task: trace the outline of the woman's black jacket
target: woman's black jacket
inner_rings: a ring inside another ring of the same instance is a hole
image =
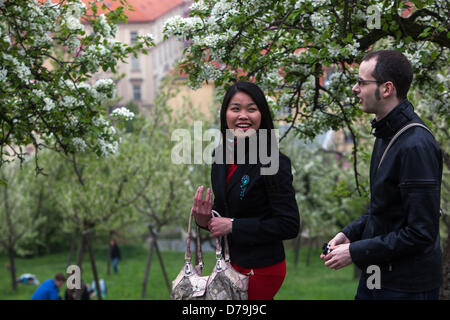
[[[213,208],[223,216],[233,218],[232,233],[228,235],[231,259],[235,263],[242,267],[251,268],[264,267],[278,263],[285,259],[283,240],[294,238],[298,235],[300,221],[298,208],[295,197],[295,192],[292,184],[293,178],[291,171],[291,164],[289,158],[279,152],[279,169],[276,175],[261,175],[261,164],[239,164],[226,187],[227,169],[227,164],[212,163],[211,177],[212,187],[214,194],[214,201]]]

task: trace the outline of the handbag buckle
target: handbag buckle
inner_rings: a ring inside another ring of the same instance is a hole
[[[222,263],[221,265],[222,259],[218,259],[217,262],[216,266],[216,270],[220,271],[221,269],[222,271]]]
[[[185,264],[185,274],[189,275],[191,273],[190,262],[191,261],[186,261]]]

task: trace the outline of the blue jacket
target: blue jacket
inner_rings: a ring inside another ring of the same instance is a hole
[[[59,300],[59,290],[55,283],[53,279],[47,279],[49,280],[44,281],[41,286],[38,287],[34,293],[31,298],[31,300]]]

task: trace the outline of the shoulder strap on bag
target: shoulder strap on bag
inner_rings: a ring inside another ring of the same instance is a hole
[[[418,123],[410,123],[399,130],[394,136],[389,143],[384,152],[379,163],[378,168],[379,168],[387,153],[390,148],[400,135],[408,129],[415,126],[418,126],[423,128],[430,132],[432,135],[432,133],[425,125]]]
[[[228,244],[227,237],[226,235],[222,238],[224,238],[224,244],[225,248],[224,253],[225,257],[225,261],[230,261],[229,245]],[[216,257],[218,257],[222,255],[221,237],[217,237],[219,238],[216,238]],[[212,211],[212,215],[217,217],[221,217],[221,216],[217,211],[213,210]]]
[[[188,232],[186,244],[185,259],[185,261],[191,262],[192,253],[191,252],[190,245],[192,234],[191,230],[192,228],[193,213],[191,209],[189,220],[188,231]],[[197,252],[198,264],[202,269],[203,265],[202,252],[200,236],[200,228],[197,224]]]

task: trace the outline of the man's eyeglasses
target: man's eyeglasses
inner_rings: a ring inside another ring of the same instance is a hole
[[[383,83],[387,81],[371,80],[366,80],[359,78],[357,80],[358,86],[360,86],[365,85],[365,84],[374,82],[375,83]]]

